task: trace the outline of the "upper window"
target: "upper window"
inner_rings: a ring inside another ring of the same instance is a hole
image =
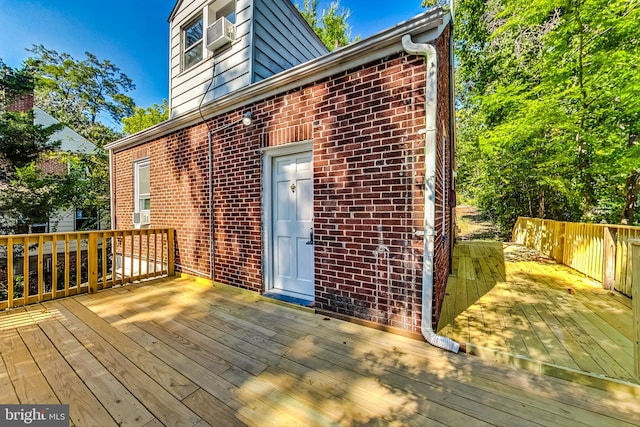
[[[134,204],[135,212],[148,211],[150,210],[150,161],[147,159],[134,163],[134,181],[135,197]]]
[[[204,38],[203,23],[202,14],[198,18],[183,28],[182,34],[183,44],[183,70],[189,69],[203,59],[204,47]]]

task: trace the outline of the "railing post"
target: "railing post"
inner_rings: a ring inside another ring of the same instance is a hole
[[[88,237],[88,289],[90,294],[97,293],[98,283],[98,257],[97,232],[89,232]],[[80,250],[78,250],[78,256],[80,256]],[[79,241],[78,243],[78,249],[80,246]]]
[[[632,246],[632,287],[631,291],[632,297],[633,321],[632,323],[633,327],[634,369],[635,377],[640,381],[640,239],[629,240]]]
[[[606,225],[603,229],[603,271],[602,284],[604,289],[613,290],[615,286],[615,276],[616,254],[616,246],[613,233],[611,228]]]
[[[174,249],[174,229],[168,227],[167,232],[167,239],[168,245],[167,243],[168,257],[168,276],[172,276],[175,275],[175,269],[174,260],[175,256]]]
[[[520,233],[521,217],[518,217],[512,231],[512,242],[517,243],[519,243]]]
[[[557,264],[563,264],[564,255],[565,233],[566,222],[563,221],[558,223],[556,235],[556,240],[554,252],[554,258]]]

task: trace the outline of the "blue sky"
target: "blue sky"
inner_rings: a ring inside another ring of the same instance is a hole
[[[34,44],[41,44],[50,49],[71,54],[75,59],[83,59],[85,50],[93,53],[100,59],[109,59],[135,82],[137,89],[128,95],[132,96],[138,106],[147,107],[168,97],[168,17],[176,0],[112,0],[105,2],[95,2],[84,0],[0,0],[0,57],[8,66],[17,67],[30,55],[24,50]],[[341,6],[351,9],[351,17],[348,21],[352,27],[352,36],[359,35],[364,38],[393,26],[422,12],[421,0],[341,0]],[[325,0],[319,0],[319,11],[329,3]]]

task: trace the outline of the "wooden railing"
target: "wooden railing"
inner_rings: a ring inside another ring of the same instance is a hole
[[[632,299],[633,321],[634,328],[633,335],[634,363],[634,372],[637,380],[640,381],[640,268],[636,268],[632,274],[632,278],[633,284],[632,288],[633,292]],[[636,265],[640,265],[640,240],[636,239],[631,240],[632,250],[632,262],[636,262]]]
[[[512,241],[534,249],[602,283],[606,289],[615,289],[628,296],[632,297],[632,253],[630,240],[640,238],[640,227],[636,227],[620,225],[575,223],[522,217],[517,220],[512,233]]]
[[[0,309],[11,308],[87,292],[93,293],[99,290],[143,279],[174,274],[174,230],[169,228],[97,231],[0,236]]]

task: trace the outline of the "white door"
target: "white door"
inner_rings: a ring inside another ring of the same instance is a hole
[[[272,173],[272,198],[271,202],[272,216],[272,252],[273,289],[292,296],[304,296],[314,298],[313,193],[313,182],[312,153],[308,152],[273,158]]]

